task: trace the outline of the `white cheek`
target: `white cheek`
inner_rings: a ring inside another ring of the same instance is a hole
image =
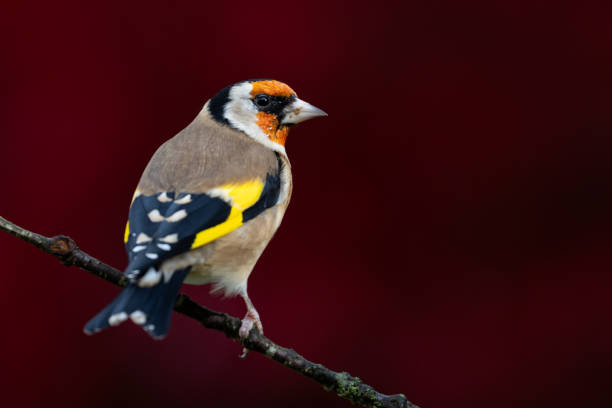
[[[257,111],[250,99],[250,93],[252,89],[252,84],[248,83],[244,83],[235,86],[231,89],[229,97],[230,100],[225,107],[224,115],[230,122],[234,126],[248,134],[258,127],[256,124],[257,118]]]

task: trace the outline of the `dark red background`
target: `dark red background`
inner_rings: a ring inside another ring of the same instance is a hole
[[[128,204],[141,172],[157,146],[188,124],[209,97],[230,83],[254,77],[275,78],[289,83],[304,99],[327,111],[329,115],[294,128],[288,142],[295,183],[293,200],[282,227],[257,266],[248,284],[270,338],[336,370],[346,370],[387,393],[402,392],[422,407],[600,407],[612,404],[611,372],[612,162],[612,31],[610,6],[566,6],[556,2],[489,1],[374,3],[360,7],[353,2],[146,2],[130,4],[45,2],[1,5],[0,119],[2,192],[0,215],[42,234],[70,234],[84,250],[117,267],[125,266],[122,238]],[[83,324],[117,294],[118,289],[77,269],[66,269],[53,258],[5,234],[0,234],[3,265],[0,274],[1,365],[0,398],[2,406],[179,407],[210,406],[350,406],[310,381],[257,354],[239,361],[239,345],[176,314],[169,337],[158,343],[130,323],[89,338],[82,334]],[[242,317],[245,309],[240,299],[223,300],[208,295],[208,287],[184,288],[201,303]]]

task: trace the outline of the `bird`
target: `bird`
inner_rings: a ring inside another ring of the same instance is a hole
[[[154,339],[163,339],[169,331],[172,311],[180,287],[184,284],[200,285],[212,284],[212,292],[222,292],[227,296],[241,295],[247,310],[238,332],[239,338],[245,340],[253,327],[263,334],[261,319],[247,292],[247,281],[257,261],[280,225],[290,200],[293,186],[291,168],[285,146],[290,127],[309,119],[327,115],[324,111],[298,98],[294,90],[284,83],[273,79],[252,79],[230,85],[208,100],[192,122],[157,149],[145,169],[133,195],[124,234],[124,242],[128,257],[128,267],[123,271],[129,282],[114,299],[85,325],[84,333],[92,334],[130,320],[141,327]]]

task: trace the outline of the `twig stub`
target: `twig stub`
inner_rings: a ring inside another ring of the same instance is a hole
[[[56,256],[63,257],[69,255],[73,250],[77,248],[75,242],[69,237],[60,235],[49,238],[48,245],[51,254]]]

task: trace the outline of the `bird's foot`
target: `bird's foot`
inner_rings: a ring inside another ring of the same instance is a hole
[[[241,326],[239,330],[239,337],[241,342],[243,342],[247,339],[252,328],[255,326],[260,333],[263,334],[263,328],[258,312],[253,308],[249,308],[246,315],[242,320]],[[241,353],[240,358],[245,358],[249,352],[247,348],[243,348],[242,355]]]
[[[258,312],[254,309],[250,309],[242,320],[241,326],[239,330],[239,336],[241,341],[244,341],[249,335],[251,329],[254,325],[262,335],[263,333],[263,328]]]

